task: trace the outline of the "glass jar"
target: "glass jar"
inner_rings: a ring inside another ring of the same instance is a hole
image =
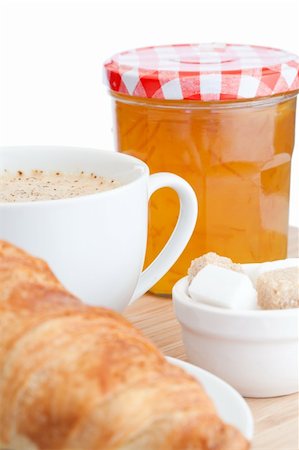
[[[232,258],[236,262],[244,263],[268,261],[286,258],[287,246],[290,175],[291,158],[294,145],[294,133],[297,90],[259,97],[248,98],[214,99],[210,97],[176,99],[139,97],[111,89],[115,122],[115,133],[118,150],[136,156],[147,163],[152,173],[166,171],[175,173],[186,179],[193,187],[197,195],[199,206],[199,214],[196,229],[187,247],[175,265],[152,289],[154,293],[168,295],[176,281],[185,275],[192,259],[210,251]],[[149,233],[146,266],[152,261],[163,247],[175,225],[179,209],[178,201],[173,191],[166,189],[154,194],[150,202]]]

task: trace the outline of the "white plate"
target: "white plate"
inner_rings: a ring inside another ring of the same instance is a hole
[[[202,385],[209,396],[213,401],[219,415],[224,422],[235,426],[248,440],[252,440],[253,434],[253,418],[250,410],[246,402],[238,392],[228,384],[219,378],[205,370],[184,361],[170,357],[166,357],[169,362],[184,369],[188,373],[198,380]]]

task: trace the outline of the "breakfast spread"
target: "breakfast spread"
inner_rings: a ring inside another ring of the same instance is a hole
[[[114,106],[115,134],[118,150],[133,155],[145,161],[152,172],[167,171],[176,173],[188,181],[197,194],[199,206],[198,222],[194,233],[186,249],[175,265],[150,291],[159,294],[170,294],[174,283],[186,273],[190,260],[211,250],[227,256],[240,263],[266,261],[287,258],[287,244],[290,170],[294,141],[296,97],[299,88],[298,57],[282,50],[251,45],[240,45],[220,43],[191,44],[155,46],[134,49],[113,55],[105,64],[105,76]],[[177,218],[179,201],[171,190],[163,190],[151,199],[149,235],[146,262],[150,263],[160,250],[169,236]]]
[[[115,188],[120,184],[117,180],[105,178],[94,173],[87,173],[83,171],[76,173],[67,173],[59,171],[53,172],[49,172],[42,170],[33,170],[30,172],[19,170],[14,173],[4,170],[0,175],[0,202],[22,202],[48,200],[53,200],[76,197],[80,196],[93,194]]]
[[[255,309],[259,307],[262,309],[276,309],[299,308],[299,261],[295,262],[293,260],[277,261],[266,263],[256,264],[254,271],[247,270],[246,265],[236,264],[229,258],[211,252],[193,260],[188,271],[188,293],[191,299],[197,302],[202,302],[207,304],[230,309]]]
[[[196,380],[181,369],[167,362],[158,349],[118,313],[105,309],[86,306],[64,289],[44,262],[1,240],[0,245],[0,324],[1,328],[0,371],[1,376],[0,391],[1,404],[0,413],[0,447],[18,450],[42,449],[135,450],[180,450],[185,449],[200,450],[246,450],[250,445],[237,429],[224,423],[219,417],[211,400]]]
[[[218,408],[217,400],[228,401],[221,394],[221,381],[210,374],[216,395],[212,402],[209,387],[170,362],[143,334],[118,313],[149,289],[154,293],[173,297],[175,315],[182,327],[183,341],[188,361],[219,376],[245,396],[261,397],[286,395],[298,391],[296,350],[298,346],[299,258],[286,259],[291,159],[293,150],[296,97],[299,90],[298,57],[278,49],[244,45],[211,43],[148,47],[118,53],[105,63],[105,77],[113,102],[118,153],[89,149],[68,149],[61,160],[61,148],[0,149],[0,449],[23,450],[248,450],[250,444],[238,421],[224,418]],[[55,170],[41,169],[34,161],[42,161],[41,167],[59,167]],[[14,244],[42,257],[37,259]],[[80,160],[85,162],[90,170],[81,170]],[[64,203],[43,201],[73,199]],[[109,193],[124,182],[127,186]],[[70,171],[59,168],[60,160]]]

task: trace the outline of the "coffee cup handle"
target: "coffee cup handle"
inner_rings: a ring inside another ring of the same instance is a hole
[[[138,283],[132,298],[131,303],[140,297],[152,287],[171,267],[179,257],[185,248],[193,232],[197,218],[197,201],[196,196],[191,186],[182,178],[174,174],[168,173],[158,173],[150,176],[149,181],[149,199],[156,190],[166,187],[171,188],[178,194],[180,202],[180,213],[175,227],[168,241],[162,250],[152,263],[141,273]]]

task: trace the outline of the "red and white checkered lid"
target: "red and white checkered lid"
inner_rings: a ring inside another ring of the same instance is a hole
[[[299,89],[299,57],[281,50],[265,47],[242,45],[211,43],[207,44],[196,44],[174,45],[141,48],[116,54],[104,65],[105,78],[108,86],[111,90],[121,94],[145,98],[176,100],[183,99],[207,101],[224,101],[262,97],[295,91]]]

